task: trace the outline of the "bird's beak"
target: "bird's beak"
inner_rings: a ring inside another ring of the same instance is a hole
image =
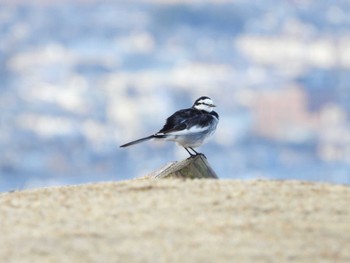
[[[212,104],[211,103],[210,107],[216,107],[216,105]]]

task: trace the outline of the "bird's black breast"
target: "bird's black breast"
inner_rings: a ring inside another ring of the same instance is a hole
[[[213,111],[208,114],[211,114],[213,116],[215,116],[219,121],[219,116],[217,112]]]

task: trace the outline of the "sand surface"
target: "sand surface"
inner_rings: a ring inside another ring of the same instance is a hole
[[[289,181],[178,180],[163,180],[154,181],[140,180],[43,189],[0,194],[0,262],[195,262],[333,262],[350,262],[350,187],[335,185]]]

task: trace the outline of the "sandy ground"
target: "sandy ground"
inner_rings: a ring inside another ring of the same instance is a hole
[[[350,262],[350,187],[334,185],[288,181],[178,180],[174,179],[156,181],[138,180],[44,189],[0,194],[0,262],[202,262],[318,262]]]

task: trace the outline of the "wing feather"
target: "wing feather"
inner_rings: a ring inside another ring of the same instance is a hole
[[[202,132],[209,128],[207,126],[208,122],[212,120],[212,118],[210,115],[204,114],[200,111],[195,109],[189,108],[191,109],[187,109],[181,110],[176,112],[167,119],[165,124],[161,130],[156,134],[177,135],[188,134],[188,132],[195,133]]]

